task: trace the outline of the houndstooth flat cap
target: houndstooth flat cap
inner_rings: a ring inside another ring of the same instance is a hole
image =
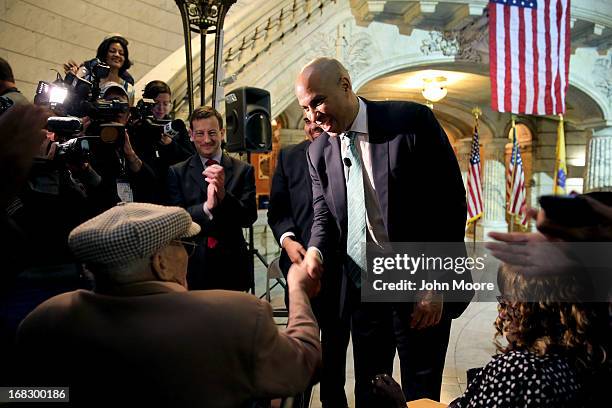
[[[175,239],[194,236],[200,232],[200,226],[192,221],[191,217],[183,208],[141,203],[121,203],[116,206],[76,227],[71,232],[68,239],[69,246],[79,261],[86,263],[111,264],[118,264],[132,260],[145,258],[151,255]]]

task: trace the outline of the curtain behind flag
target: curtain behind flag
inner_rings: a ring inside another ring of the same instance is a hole
[[[489,43],[492,110],[503,112],[543,115],[565,113],[565,97],[568,86],[570,50],[570,0],[489,0]]]

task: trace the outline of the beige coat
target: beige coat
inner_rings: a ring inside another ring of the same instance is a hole
[[[165,282],[146,282],[127,286],[110,294],[102,294],[81,290],[56,296],[37,307],[20,325],[18,336],[26,376],[21,383],[31,385],[70,385],[71,401],[84,401],[83,406],[117,404],[121,401],[153,406],[236,407],[251,399],[294,395],[305,389],[320,361],[319,330],[313,316],[307,296],[301,291],[291,291],[292,307],[288,327],[282,332],[273,322],[271,305],[249,294],[226,291],[186,291],[181,285]]]

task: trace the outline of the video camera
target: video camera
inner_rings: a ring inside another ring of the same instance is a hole
[[[130,120],[128,126],[129,135],[134,135],[135,140],[146,143],[154,143],[159,142],[164,134],[174,139],[181,133],[188,133],[185,124],[181,119],[172,120],[168,119],[156,119],[153,113],[153,109],[155,105],[155,100],[144,98],[139,101],[135,107],[130,108]]]
[[[63,80],[58,74],[58,79],[52,83],[43,81],[39,81],[34,100],[35,104],[48,106],[59,115],[63,116],[90,117],[93,121],[106,122],[114,120],[119,114],[127,112],[129,108],[129,103],[121,101],[117,99],[109,101],[99,98],[99,82],[90,82],[71,73],[68,73]]]
[[[139,100],[135,107],[130,108],[130,119],[128,125],[128,130],[130,135],[134,135],[134,139],[150,143],[154,143],[160,141],[162,136],[164,133],[164,127],[171,122],[170,120],[156,119],[153,113],[153,109],[155,105],[155,100],[145,98],[140,100]]]
[[[50,117],[47,123],[47,129],[55,134],[60,147],[64,146],[72,153],[59,157],[68,157],[72,159],[85,159],[91,154],[89,142],[98,142],[122,144],[126,126],[116,122],[118,116],[129,111],[129,103],[118,99],[108,100],[99,98],[100,92],[99,80],[106,77],[110,72],[110,67],[99,60],[95,59],[88,63],[85,78],[80,77],[69,71],[63,79],[59,73],[55,82],[39,81],[34,100],[35,104],[47,106],[59,116]],[[86,131],[88,136],[97,136],[99,140],[90,137],[86,139],[81,138],[84,128],[81,117],[88,117],[92,120]],[[78,137],[82,142],[65,144],[70,140]]]

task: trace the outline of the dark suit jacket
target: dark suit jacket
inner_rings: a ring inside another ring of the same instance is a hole
[[[169,204],[185,208],[190,214],[193,220],[203,228],[200,237],[203,241],[189,261],[188,281],[190,289],[227,289],[246,290],[252,285],[252,258],[248,253],[242,230],[252,225],[257,218],[254,172],[253,167],[247,163],[233,158],[224,153],[220,163],[225,171],[225,198],[212,212],[212,220],[204,213],[203,205],[207,197],[207,183],[202,175],[204,168],[200,158],[197,154],[182,162],[170,167],[168,177],[168,186]],[[207,248],[207,237],[213,237],[218,241],[215,249]]]
[[[310,141],[306,140],[298,144],[280,150],[273,179],[267,216],[269,224],[276,240],[280,245],[280,237],[287,232],[295,233],[294,239],[306,247],[310,238],[313,215],[312,204],[312,190],[306,154]],[[284,248],[281,253],[280,267],[286,274],[291,262]]]
[[[307,140],[295,145],[290,146],[281,150],[278,157],[275,173],[273,178],[268,213],[268,222],[279,245],[281,236],[287,232],[293,232],[296,240],[306,248],[310,239],[311,228],[313,221],[312,192],[311,181],[306,154],[311,142]],[[338,293],[341,283],[339,274],[323,274],[321,292],[312,301],[313,309],[319,322],[323,327],[327,317],[333,318],[339,315]],[[286,276],[292,263],[284,249],[281,251],[280,264],[281,270]],[[330,269],[334,269],[331,258],[326,260],[326,264]]]
[[[365,100],[367,107],[367,118],[375,187],[390,242],[462,242],[464,238],[466,215],[466,196],[459,167],[452,148],[445,133],[430,109],[417,103],[396,101],[374,102]],[[308,155],[313,192],[314,219],[309,245],[319,248],[326,257],[338,251],[342,257],[346,256],[347,212],[346,187],[339,138],[323,134],[309,146]],[[453,311],[453,318],[464,310],[464,305]]]

